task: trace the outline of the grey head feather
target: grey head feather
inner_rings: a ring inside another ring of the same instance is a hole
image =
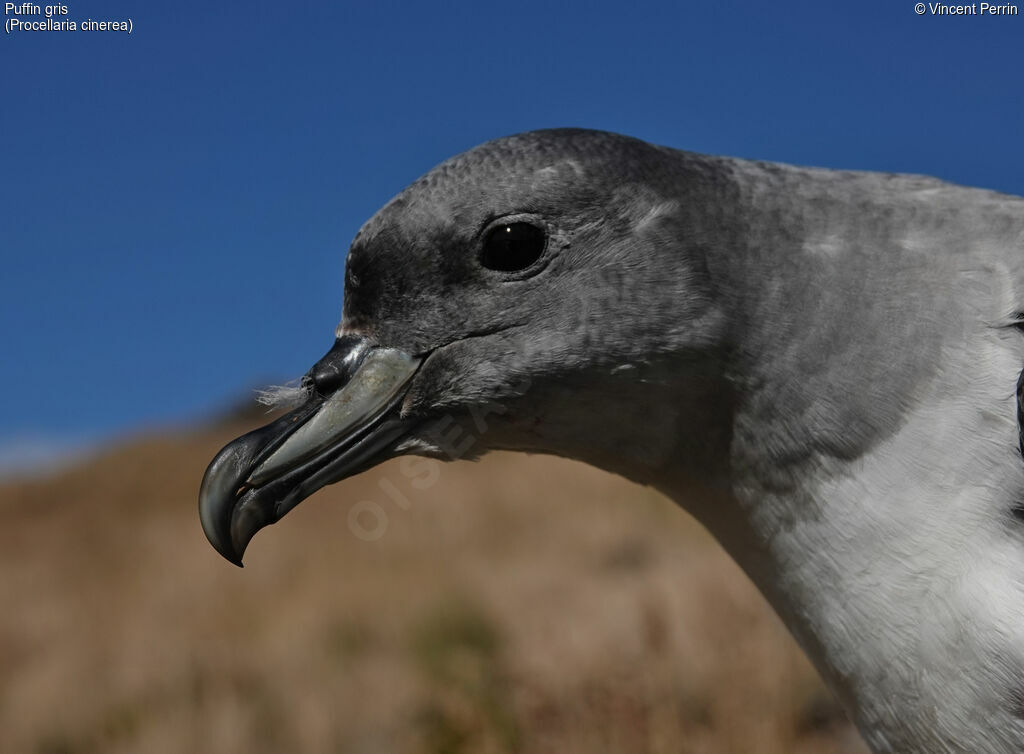
[[[605,132],[559,128],[500,138],[448,160],[409,186],[365,224],[354,239],[347,262],[342,332],[360,332],[390,346],[428,356],[407,397],[404,410],[429,422],[452,414],[472,432],[465,407],[498,402],[505,408],[476,447],[504,447],[572,455],[640,478],[672,461],[719,473],[748,465],[782,485],[809,462],[854,459],[895,431],[939,369],[945,348],[974,320],[994,321],[1023,301],[1024,275],[1014,247],[1024,235],[1024,202],[1014,197],[958,187],[930,178],[823,170],[696,155]],[[544,227],[549,242],[542,267],[527,275],[497,274],[479,265],[480,241],[489,225],[504,218],[525,218]],[[596,405],[603,403],[602,417],[615,416],[615,432],[588,426]],[[998,284],[1006,287],[1010,301],[978,295]]]

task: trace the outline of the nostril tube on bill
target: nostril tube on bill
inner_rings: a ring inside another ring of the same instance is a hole
[[[372,343],[363,336],[346,335],[337,338],[332,348],[312,368],[307,376],[318,394],[325,397],[336,391],[346,384],[362,363],[370,349]]]

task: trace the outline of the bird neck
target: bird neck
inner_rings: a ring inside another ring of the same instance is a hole
[[[967,373],[957,385],[933,383],[916,408],[907,412],[901,428],[853,460],[813,450],[786,471],[771,466],[773,448],[761,445],[759,457],[734,457],[732,479],[711,489],[694,485],[686,475],[666,476],[656,485],[688,509],[716,536],[768,599],[845,705],[874,751],[927,752],[960,750],[1019,751],[1024,744],[1024,627],[1024,534],[1013,519],[1007,491],[1024,491],[1024,470],[1013,448],[1012,396],[995,396],[991,386]],[[753,446],[737,448],[733,452],[756,455]],[[745,425],[741,409],[735,424]],[[1005,412],[992,401],[1005,401]],[[976,410],[992,404],[991,413]]]

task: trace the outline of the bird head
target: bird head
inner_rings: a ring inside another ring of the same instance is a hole
[[[396,455],[415,454],[447,459],[475,457],[494,448],[571,456],[646,482],[670,461],[712,474],[720,443],[708,415],[723,410],[721,353],[726,341],[726,320],[707,261],[711,238],[720,243],[725,220],[713,199],[729,185],[704,159],[605,132],[562,129],[527,133],[489,142],[440,164],[394,198],[364,225],[353,240],[346,262],[343,314],[332,349],[305,375],[305,402],[287,415],[228,444],[209,465],[200,492],[200,516],[207,538],[222,555],[238,564],[251,537],[321,487],[360,472]]]

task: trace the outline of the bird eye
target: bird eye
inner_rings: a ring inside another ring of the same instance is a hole
[[[525,222],[501,223],[488,231],[484,239],[480,260],[481,264],[488,269],[504,272],[520,271],[529,267],[540,258],[545,249],[546,239],[544,231],[535,225]]]

